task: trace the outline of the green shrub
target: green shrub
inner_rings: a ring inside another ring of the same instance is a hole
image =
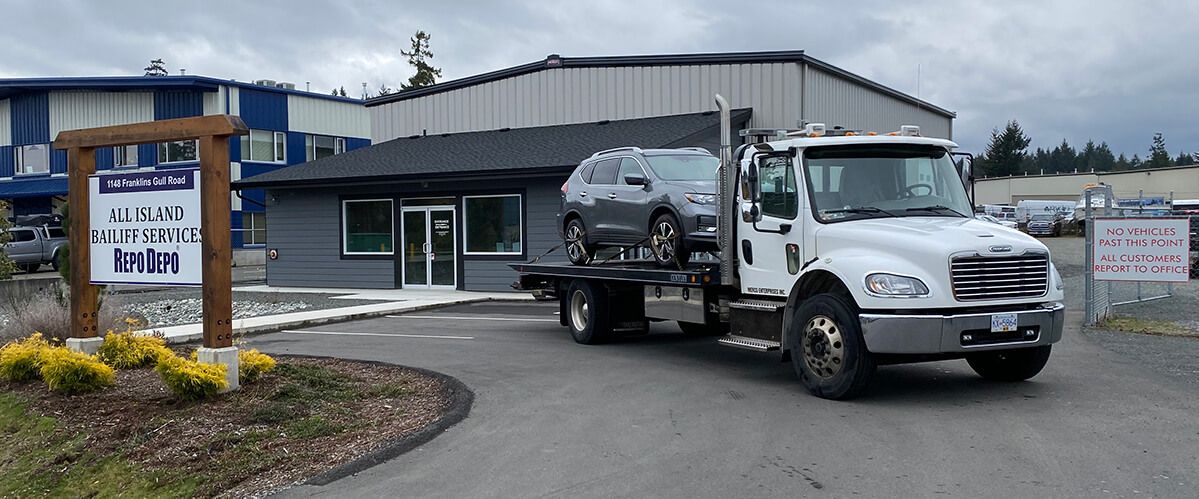
[[[254,382],[262,375],[274,369],[276,365],[276,361],[271,357],[258,351],[257,349],[242,349],[238,351],[239,357],[239,378],[241,382],[246,383]]]
[[[42,353],[46,349],[51,347],[39,332],[34,334],[25,339],[11,342],[0,348],[0,378],[18,382],[39,379],[42,362]]]
[[[131,332],[117,333],[109,332],[105,337],[103,343],[97,353],[101,361],[113,367],[120,369],[130,369],[156,365],[162,358],[174,355],[162,338],[151,336],[137,336]]]
[[[96,357],[77,352],[71,351],[65,347],[47,347],[42,350],[40,374],[51,390],[68,394],[87,393],[115,384],[115,372],[111,367],[99,361]]]
[[[172,355],[160,359],[155,369],[159,374],[165,385],[178,397],[188,400],[198,400],[211,397],[228,387],[225,376],[226,367],[221,364],[208,364]]]

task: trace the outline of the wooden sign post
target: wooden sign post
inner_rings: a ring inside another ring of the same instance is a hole
[[[67,131],[61,132],[53,143],[55,148],[68,150],[68,176],[70,210],[69,238],[71,278],[71,336],[66,343],[74,350],[94,354],[102,342],[97,322],[98,288],[92,281],[90,246],[92,242],[89,177],[95,173],[95,148],[191,140],[199,140],[200,186],[200,234],[203,261],[183,261],[180,265],[202,265],[203,348],[199,351],[199,361],[226,364],[230,390],[238,387],[238,354],[232,343],[232,266],[229,157],[229,137],[248,134],[248,129],[238,116],[212,115],[208,116]]]

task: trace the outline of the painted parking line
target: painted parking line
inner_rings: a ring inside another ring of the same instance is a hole
[[[340,332],[320,331],[298,330],[284,330],[283,333],[294,334],[323,335],[358,336],[370,336],[389,337],[412,338],[441,339],[470,340],[476,339],[471,336],[426,335],[402,334],[376,333],[354,332]]]
[[[450,319],[473,320],[502,321],[529,322],[560,322],[560,319],[534,318],[498,317],[459,316],[453,316],[441,315],[437,316],[427,315],[388,315],[387,318],[402,319]]]

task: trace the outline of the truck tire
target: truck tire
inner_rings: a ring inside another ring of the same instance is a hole
[[[666,267],[677,267],[681,269],[687,265],[691,255],[690,251],[686,246],[683,229],[673,214],[666,213],[656,218],[650,228],[650,250],[659,266]]]
[[[726,324],[703,324],[679,321],[678,325],[680,329],[685,335],[695,337],[720,336],[728,334],[728,329]]]
[[[592,259],[594,249],[586,244],[586,230],[580,218],[574,218],[569,222],[564,230],[564,237],[565,251],[570,262],[575,265],[587,265]]]
[[[855,307],[840,296],[826,293],[804,300],[790,322],[788,333],[793,367],[801,381],[813,395],[823,398],[839,400],[851,398],[858,395],[866,388],[876,369],[875,360],[867,349],[863,338]]]
[[[968,355],[966,359],[971,368],[982,378],[993,381],[1012,382],[1024,381],[1037,375],[1047,363],[1051,353],[1051,344],[1037,347],[984,352]]]
[[[609,322],[607,289],[602,285],[579,279],[572,282],[565,297],[566,302],[567,322],[573,338],[577,343],[589,345],[603,343],[611,334],[611,326]]]

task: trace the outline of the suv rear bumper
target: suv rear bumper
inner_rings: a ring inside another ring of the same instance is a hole
[[[964,344],[963,335],[984,337],[990,333],[992,313],[948,315],[935,314],[917,315],[860,314],[861,329],[868,349],[871,353],[910,354],[965,353],[977,351],[995,350],[1048,345],[1060,341],[1064,324],[1064,305],[1060,303],[1047,303],[1036,309],[1007,312],[1016,315],[1018,338],[993,342],[982,340],[975,344]]]

